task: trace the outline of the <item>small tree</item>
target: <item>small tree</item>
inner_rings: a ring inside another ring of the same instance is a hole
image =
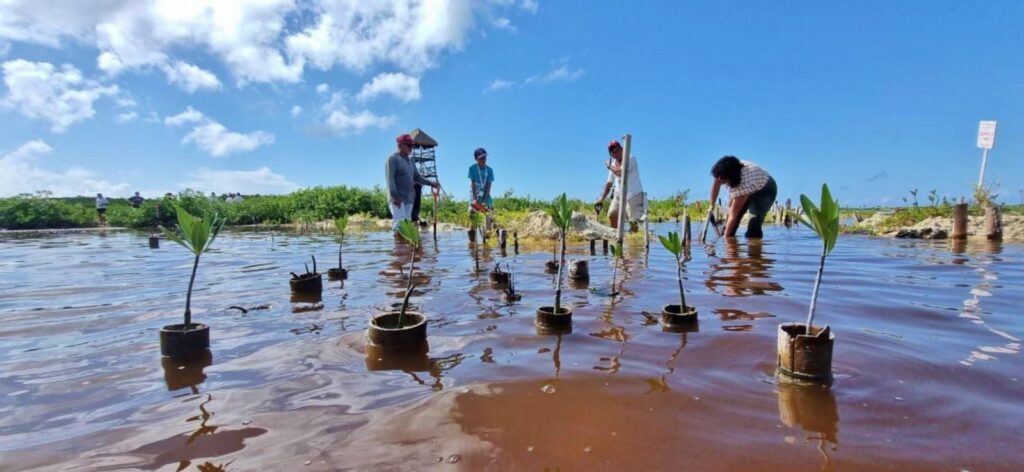
[[[399,225],[398,232],[403,239],[408,242],[411,247],[410,268],[408,275],[407,289],[403,301],[395,328],[402,328],[402,319],[407,310],[411,293],[415,286],[413,282],[414,276],[414,269],[416,253],[421,246],[421,239],[418,229],[410,220],[402,220]]]
[[[800,219],[803,224],[811,229],[819,236],[823,243],[822,251],[812,294],[806,326],[806,333],[810,336],[825,260],[835,246],[839,232],[839,202],[832,197],[827,184],[823,184],[821,194],[820,208],[805,195],[801,194],[801,201],[804,212]]]
[[[167,238],[184,247],[194,254],[194,262],[188,287],[184,316],[184,329],[188,330],[192,326],[190,305],[192,292],[200,256],[209,249],[224,224],[224,220],[220,219],[216,213],[211,217],[195,218],[184,208],[176,205],[176,210],[178,225],[177,231],[172,231],[161,225],[159,228]]]
[[[349,219],[348,214],[334,220],[335,229],[339,236],[339,264],[338,268],[343,269],[342,249],[347,228]]]
[[[616,290],[616,285],[617,271],[620,261],[623,256],[623,252],[622,245],[617,245],[611,244],[611,253],[614,259],[613,266],[613,273],[611,291],[611,296],[615,297],[618,292]]]
[[[554,313],[559,314],[561,307],[562,271],[565,264],[566,238],[571,225],[572,213],[572,208],[568,202],[566,194],[562,193],[554,202],[548,211],[554,224],[558,230],[561,250],[558,262],[559,263],[556,290]]]
[[[685,256],[685,249],[682,241],[677,232],[669,232],[667,236],[663,236],[659,235],[659,239],[661,243],[668,251],[674,255],[677,265],[677,278],[679,293],[680,305],[679,314],[687,313],[687,306],[685,300],[685,294],[682,273],[684,264],[687,259]]]

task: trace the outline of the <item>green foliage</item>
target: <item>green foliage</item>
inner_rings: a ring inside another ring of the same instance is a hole
[[[618,245],[612,244],[610,246],[610,250],[613,257],[618,258],[622,258],[623,256],[623,249],[622,245]]]
[[[569,230],[571,224],[573,209],[569,203],[566,194],[564,193],[557,197],[547,211],[551,217],[554,224],[563,237]]]
[[[823,240],[823,255],[828,255],[835,246],[839,232],[839,202],[833,199],[826,183],[822,185],[820,207],[815,205],[806,195],[801,194],[800,198],[804,211],[800,219],[801,223],[813,230]]]
[[[479,212],[473,211],[469,214],[470,225],[471,229],[476,230],[480,229],[483,225],[483,216]]]
[[[177,231],[172,231],[161,225],[160,229],[168,239],[184,247],[197,256],[207,251],[216,238],[224,223],[215,213],[212,217],[195,218],[181,206],[176,207],[178,226]]]
[[[682,257],[683,249],[683,244],[677,232],[669,232],[667,236],[659,235],[659,239],[662,245],[671,253],[676,257],[677,261]]]
[[[342,216],[334,220],[335,231],[340,235],[344,236],[346,232],[349,220],[348,215],[342,215]]]
[[[404,220],[399,223],[398,230],[399,235],[412,246],[417,249],[421,246],[421,239],[419,231],[415,224],[408,220]]]

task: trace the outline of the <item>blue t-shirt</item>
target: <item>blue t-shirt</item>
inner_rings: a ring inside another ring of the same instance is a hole
[[[484,169],[480,169],[478,165],[474,164],[469,168],[468,176],[471,181],[476,184],[477,195],[473,196],[475,201],[480,201],[488,207],[493,207],[492,199],[490,195],[488,195],[486,201],[482,201],[487,183],[490,183],[494,181],[494,174],[492,168],[486,165]]]

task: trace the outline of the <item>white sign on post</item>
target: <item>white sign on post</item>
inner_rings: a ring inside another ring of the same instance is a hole
[[[991,150],[994,146],[997,123],[996,121],[980,121],[977,139],[977,147],[982,149]]]

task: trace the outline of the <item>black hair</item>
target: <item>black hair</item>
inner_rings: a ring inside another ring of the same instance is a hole
[[[740,185],[741,181],[741,171],[744,166],[736,156],[727,155],[718,160],[711,169],[711,176],[724,179],[730,187],[734,188]]]

